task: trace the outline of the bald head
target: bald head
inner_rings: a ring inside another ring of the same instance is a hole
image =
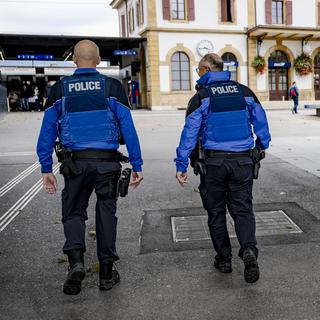
[[[82,40],[75,45],[73,59],[78,68],[95,68],[100,62],[101,61],[99,49],[97,45],[92,41],[88,40]]]

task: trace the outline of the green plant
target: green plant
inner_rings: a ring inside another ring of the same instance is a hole
[[[266,62],[264,58],[260,56],[255,56],[251,64],[251,65],[255,70],[258,73],[263,74],[266,68]]]
[[[295,70],[298,74],[302,76],[310,74],[312,71],[313,70],[312,61],[311,57],[307,54],[305,53],[301,53],[294,61],[294,66]]]

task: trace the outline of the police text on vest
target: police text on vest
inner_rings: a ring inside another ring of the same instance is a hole
[[[239,93],[239,91],[237,85],[222,85],[224,86],[220,86],[212,87],[212,92],[213,94],[217,94],[221,95],[222,94],[235,93]]]
[[[68,84],[68,88],[70,93],[76,91],[74,92],[87,91],[101,90],[101,85],[100,81],[87,81],[85,82],[80,82],[70,83]]]

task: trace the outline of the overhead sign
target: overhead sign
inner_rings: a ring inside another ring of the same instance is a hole
[[[18,59],[27,60],[53,60],[54,56],[49,54],[18,54],[17,57]]]
[[[9,76],[14,75],[14,76],[25,75],[36,75],[36,70],[35,68],[23,67],[0,67],[0,73],[5,76]]]
[[[224,62],[224,66],[226,67],[235,66],[233,67],[238,67],[238,61],[231,61],[227,62]]]
[[[290,68],[291,66],[291,62],[274,62],[270,61],[268,64],[268,67],[271,68]]]
[[[137,55],[137,51],[133,50],[115,50],[114,49],[113,54],[117,56],[117,55],[122,56],[120,55],[129,56],[133,56]]]

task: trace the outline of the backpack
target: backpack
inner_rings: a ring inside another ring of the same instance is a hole
[[[290,98],[296,97],[297,95],[295,88],[290,88]]]

